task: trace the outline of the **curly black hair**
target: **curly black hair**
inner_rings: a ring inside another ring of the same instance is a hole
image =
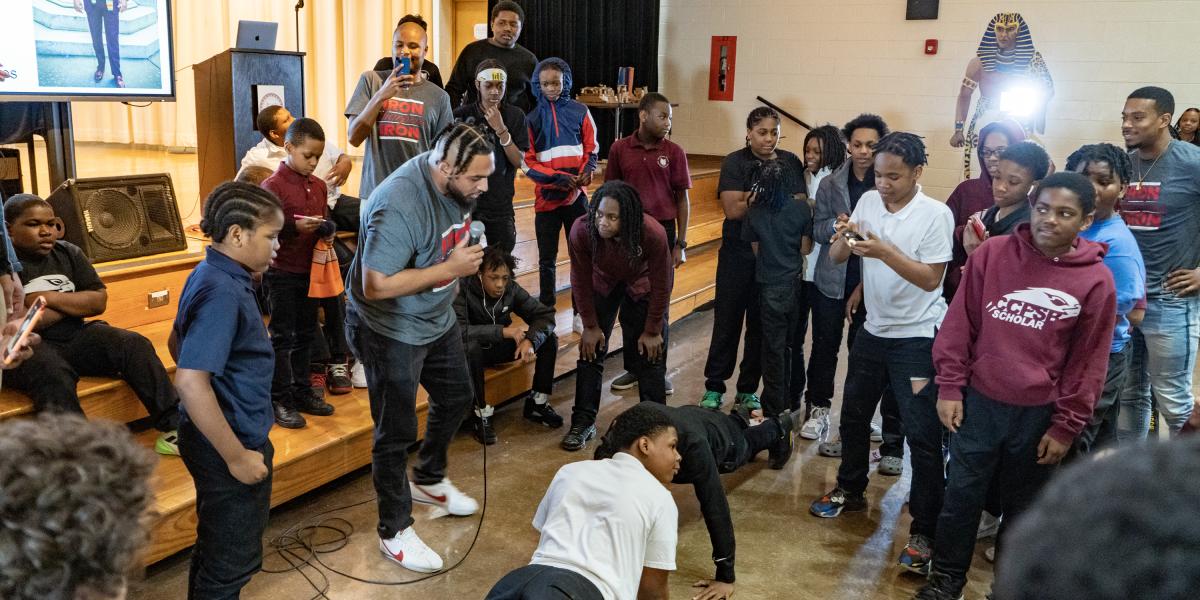
[[[1182,437],[1174,441],[1121,448],[1116,454],[1095,460],[1083,460],[1059,471],[1007,533],[1005,549],[997,558],[994,592],[998,600],[1049,600],[1070,599],[1107,600],[1181,600],[1195,598],[1200,585],[1200,569],[1196,569],[1200,523],[1195,514],[1200,498],[1200,437]],[[1153,499],[1155,510],[1146,511],[1148,499]]]
[[[282,211],[281,201],[272,192],[257,186],[232,180],[216,187],[205,201],[200,228],[214,242],[222,242],[231,226],[236,224],[246,230],[253,230],[266,220],[273,211]]]
[[[643,250],[641,243],[643,234],[643,210],[640,198],[635,188],[620,180],[605,181],[594,193],[590,201],[587,214],[587,227],[594,257],[598,249],[600,238],[596,223],[599,205],[605,197],[614,200],[619,204],[620,220],[620,231],[618,235],[625,249],[631,264],[635,263],[642,258]]]
[[[44,414],[32,419],[16,419],[0,422],[0,597],[10,600],[73,600],[81,590],[111,597],[123,590],[126,574],[139,562],[141,550],[147,543],[153,496],[149,484],[156,460],[154,453],[137,445],[125,427],[115,423],[89,422],[81,416],[65,414]]]
[[[1044,148],[1035,142],[1026,140],[1008,146],[1002,153],[999,158],[1013,162],[1028,170],[1033,177],[1034,181],[1038,181],[1046,177],[1049,171],[1050,159]]]
[[[1037,198],[1045,191],[1052,189],[1065,189],[1075,194],[1078,198],[1082,213],[1086,215],[1095,212],[1095,189],[1088,177],[1072,171],[1059,171],[1042,180],[1037,189]]]
[[[891,132],[883,118],[878,115],[869,113],[863,113],[853,119],[845,124],[842,129],[842,133],[845,140],[851,140],[854,130],[866,128],[875,130],[881,139],[886,136]]]
[[[821,158],[818,170],[822,168],[828,168],[832,171],[837,169],[846,161],[847,147],[840,131],[830,123],[810,130],[805,136],[803,147],[807,147],[809,141],[816,139],[820,147]]]
[[[619,414],[612,422],[594,452],[593,458],[598,460],[612,457],[618,452],[629,448],[641,437],[652,436],[674,427],[673,423],[667,415],[644,404],[639,403]]]
[[[511,274],[515,276],[518,260],[499,246],[493,245],[485,248],[479,270],[481,274],[503,267],[507,268]]]
[[[1133,175],[1132,164],[1127,152],[1110,143],[1099,143],[1082,146],[1070,155],[1067,160],[1066,170],[1083,173],[1090,164],[1103,162],[1108,164],[1115,176],[1124,184],[1131,183]]]
[[[873,149],[876,156],[882,153],[897,155],[906,165],[913,168],[927,164],[928,160],[926,149],[921,137],[907,132],[892,132],[882,137],[876,144]]]

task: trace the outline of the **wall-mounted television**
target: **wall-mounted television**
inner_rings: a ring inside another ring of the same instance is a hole
[[[170,0],[3,0],[3,32],[0,36],[0,100],[56,101],[77,100],[174,100],[175,87]]]

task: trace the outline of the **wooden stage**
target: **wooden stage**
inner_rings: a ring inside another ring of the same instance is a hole
[[[355,389],[351,394],[326,397],[337,409],[331,417],[308,417],[308,427],[297,430],[274,428],[270,436],[276,450],[272,507],[285,502],[370,463],[372,428],[366,389]],[[202,259],[205,243],[197,237],[191,240],[186,251],[133,260],[96,265],[109,290],[108,310],[100,317],[115,326],[133,329],[151,340],[171,374],[176,366],[165,348],[182,286],[191,269]],[[714,280],[723,216],[716,197],[720,158],[692,157],[691,221],[688,231],[688,262],[677,271],[669,315],[672,321],[685,317],[714,297]],[[195,538],[194,488],[181,459],[161,456],[154,477],[156,519],[145,562],[152,563],[189,547]],[[147,414],[128,386],[120,380],[86,377],[79,382],[79,396],[85,413],[91,418],[103,418],[131,424]],[[538,294],[536,242],[534,236],[531,184],[522,177],[518,179],[516,208],[517,244],[514,254],[521,260],[516,279],[533,294]],[[556,331],[560,346],[555,375],[559,378],[575,370],[577,335],[571,330],[572,318],[569,283],[569,261],[565,241],[561,239],[556,289],[557,307]],[[497,404],[525,396],[531,386],[533,365],[511,364],[488,370],[486,392],[488,403]],[[29,398],[13,389],[0,391],[0,419],[17,418],[33,412]],[[170,303],[156,308],[147,308],[148,293],[168,290]],[[157,432],[149,429],[136,435],[147,448],[152,448]],[[417,408],[423,429],[426,404],[422,389]],[[614,334],[612,351],[619,350],[621,337]]]

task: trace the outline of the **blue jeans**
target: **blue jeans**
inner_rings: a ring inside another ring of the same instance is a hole
[[[1151,392],[1164,421],[1173,434],[1178,432],[1190,417],[1194,401],[1192,390],[1193,372],[1196,361],[1197,344],[1200,339],[1200,296],[1180,297],[1169,295],[1149,299],[1144,320],[1140,326],[1132,330],[1132,352],[1129,376],[1121,396],[1119,438],[1122,442],[1143,440],[1147,436],[1151,411]]]
[[[937,392],[932,361],[933,338],[884,338],[873,335],[863,328],[851,348],[841,414],[840,430],[843,446],[843,456],[838,472],[838,485],[850,493],[862,493],[868,485],[870,442],[870,423],[880,400],[889,386],[895,395],[910,449],[913,468],[910,509],[913,518],[910,533],[934,537],[945,485],[942,446],[943,429],[936,411]]]

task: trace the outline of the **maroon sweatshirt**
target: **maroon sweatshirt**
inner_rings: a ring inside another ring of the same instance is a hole
[[[643,212],[642,257],[631,263],[623,243],[617,239],[599,239],[594,254],[588,230],[588,214],[579,217],[572,226],[568,239],[568,248],[571,261],[571,283],[575,307],[586,327],[599,327],[595,311],[593,293],[608,296],[619,283],[626,284],[625,293],[632,299],[639,300],[649,295],[648,310],[644,332],[653,335],[661,333],[663,317],[666,312],[670,298],[673,263],[672,255],[668,248],[665,229],[652,217]]]
[[[934,342],[933,356],[940,399],[961,401],[965,385],[998,402],[1020,406],[1038,406],[1053,403],[1057,406],[1048,433],[1060,443],[1071,444],[1089,420],[1104,384],[1116,310],[1116,295],[1111,273],[1102,262],[1107,246],[1078,238],[1073,251],[1056,258],[1048,258],[1033,246],[1029,224],[1022,224],[1013,234],[989,239],[968,259],[960,286]]]

